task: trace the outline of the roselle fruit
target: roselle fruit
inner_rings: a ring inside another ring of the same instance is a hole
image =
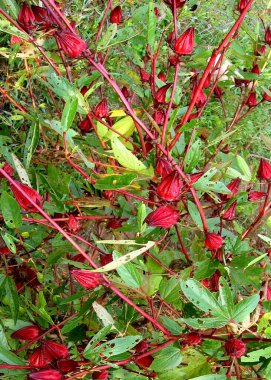
[[[186,0],[176,0],[176,9],[182,8],[185,4]],[[165,3],[170,6],[170,7],[173,11],[173,0],[164,0]]]
[[[266,197],[266,193],[265,192],[255,191],[250,191],[248,195],[248,200],[251,201],[256,201],[263,198],[264,197]]]
[[[271,28],[269,27],[268,27],[265,32],[265,43],[270,46],[271,46]]]
[[[14,169],[8,164],[10,163],[5,162],[3,167],[2,168],[8,175],[12,177],[14,173]],[[0,172],[0,178],[3,178],[4,177]]]
[[[140,69],[140,77],[143,83],[144,82],[149,82],[150,78],[150,75],[145,69],[141,68]]]
[[[140,366],[147,368],[151,365],[154,359],[153,356],[149,355],[143,357],[142,358],[136,359],[136,363]]]
[[[236,200],[235,203],[234,201],[227,210],[223,213],[221,217],[222,217],[222,219],[231,221],[232,220],[235,218],[235,213],[237,204]]]
[[[208,233],[206,234],[205,243],[205,247],[210,250],[214,250],[220,248],[223,244],[223,240],[221,236],[216,234],[217,233]]]
[[[66,346],[60,343],[49,340],[44,340],[42,343],[42,347],[44,351],[47,355],[52,357],[54,359],[65,359],[69,356],[69,352]]]
[[[34,326],[27,326],[13,332],[11,336],[14,339],[19,339],[29,341],[31,341],[37,338],[41,333],[42,332],[40,328],[36,326],[32,325]]]
[[[237,178],[233,180],[227,185],[227,187],[231,192],[231,194],[227,194],[226,197],[227,199],[231,199],[230,198],[238,193],[239,186],[241,182],[241,179],[239,178]]]
[[[156,93],[155,98],[156,102],[159,103],[163,104],[166,103],[166,94],[168,89],[170,88],[171,84],[169,84],[171,83],[167,84],[158,89]]]
[[[79,122],[78,127],[79,127],[81,131],[85,132],[89,132],[91,130],[92,126],[90,121],[89,120],[88,115],[87,117],[83,119],[83,120]]]
[[[108,109],[107,102],[106,98],[103,98],[97,105],[95,108],[94,112],[95,116],[100,117],[98,118],[103,118],[107,116],[108,116]]]
[[[247,350],[246,344],[240,339],[231,338],[233,339],[229,339],[225,344],[225,348],[224,346],[227,355],[233,358],[239,358],[245,354]]]
[[[178,221],[180,217],[180,213],[171,206],[161,206],[152,212],[146,217],[144,222],[150,226],[156,227],[169,228],[176,224]]]
[[[176,171],[172,171],[170,174],[163,178],[160,184],[158,185],[157,190],[157,195],[162,199],[168,201],[173,201],[177,200],[180,196],[180,193],[183,186],[183,182],[181,181],[179,173]]]
[[[29,364],[31,367],[38,368],[43,368],[47,366],[51,363],[52,359],[53,360],[51,355],[47,355],[49,354],[44,350],[42,346],[37,348],[36,348],[29,357]]]
[[[29,212],[36,212],[36,209],[20,191],[12,184],[11,183],[10,187],[20,207]],[[29,198],[40,207],[44,206],[43,205],[43,200],[37,191],[22,183],[16,180],[15,181],[15,182],[19,187],[22,191],[24,191]]]
[[[74,232],[75,232],[75,233],[79,231],[80,227],[80,223],[78,219],[76,219],[74,215],[69,215],[68,222],[67,221],[67,226],[69,230],[69,231]]]
[[[271,95],[268,95],[266,92],[262,94],[264,95],[262,96],[263,100],[270,102],[271,102]],[[268,90],[271,92],[271,89]]]
[[[68,373],[76,369],[77,365],[77,362],[71,359],[62,359],[57,361],[57,366],[59,370],[63,373]]]
[[[18,19],[17,19],[20,26],[27,32],[31,33],[35,28],[34,20],[35,22],[35,17],[31,9],[27,3],[25,2],[23,2],[18,15]]]
[[[240,0],[238,6],[238,10],[241,12],[244,10],[247,5],[249,0]]]
[[[32,5],[31,8],[35,18],[35,23],[40,26],[41,26],[42,29],[47,30],[52,26],[54,20],[51,17],[48,13],[46,9],[42,7],[34,5]]]
[[[155,170],[156,174],[162,176],[163,178],[170,174],[173,170],[172,166],[166,158],[162,157],[161,157],[157,159],[157,162]]]
[[[256,106],[257,104],[257,97],[255,92],[251,92],[247,99],[246,104],[249,108],[252,108]]]
[[[174,49],[175,53],[182,55],[187,55],[191,54],[194,48],[194,29],[193,27],[189,27],[178,39],[177,38],[174,44]]]
[[[121,90],[126,99],[130,97],[130,95],[128,90],[126,86],[123,86]]]
[[[167,78],[164,72],[162,71],[160,71],[158,75],[158,77],[161,81],[166,82]]]
[[[100,273],[92,272],[88,270],[84,270],[76,269],[77,270],[72,270],[71,273],[75,280],[86,289],[93,289],[100,285],[104,284],[103,283],[102,275]]]
[[[156,125],[162,126],[164,123],[165,118],[165,114],[164,111],[160,111],[159,110],[155,111],[155,112],[153,116],[154,121],[158,124]]]
[[[62,30],[55,33],[55,37],[58,43],[59,47],[59,48],[63,50],[65,54],[72,58],[75,58],[81,55],[87,47],[86,43],[78,36],[66,30]]]
[[[63,378],[63,376],[59,371],[51,369],[49,370],[44,370],[36,372],[33,372],[28,375],[29,379],[34,380],[62,380]]]
[[[98,371],[93,373],[92,377],[93,379],[106,380],[109,378],[109,372],[106,370],[102,370],[104,371]]]
[[[267,160],[261,159],[260,162],[259,167],[257,173],[257,177],[262,180],[268,180],[268,182],[271,178],[271,165]]]
[[[188,346],[195,345],[199,345],[202,341],[201,335],[199,333],[195,332],[191,332],[184,335],[182,342],[182,345]]]
[[[111,11],[110,16],[110,21],[111,23],[115,23],[118,24],[122,22],[122,11],[120,6],[117,6]]]

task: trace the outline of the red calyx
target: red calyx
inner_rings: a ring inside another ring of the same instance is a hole
[[[43,371],[33,372],[28,375],[30,380],[62,380],[63,378],[62,374],[59,371],[55,370],[41,370]]]
[[[149,82],[150,79],[150,75],[145,69],[141,68],[140,69],[140,75],[142,82]]]
[[[68,221],[67,223],[69,231],[74,232],[75,232],[79,231],[80,227],[80,222],[76,219],[74,215],[69,215]]]
[[[59,48],[63,50],[65,54],[72,58],[76,58],[76,57],[80,56],[87,47],[86,43],[78,36],[66,30],[62,30],[55,33],[55,37],[59,46]]]
[[[154,359],[151,355],[149,355],[138,359],[136,359],[136,363],[140,366],[148,368],[152,363]]]
[[[55,342],[50,340],[46,340],[42,342],[43,351],[44,350],[47,354],[47,355],[52,357],[54,359],[65,359],[69,356],[69,352],[66,346],[57,342]]]
[[[49,365],[52,360],[52,357],[45,351],[43,347],[39,347],[35,349],[29,357],[29,364],[31,367],[38,368],[43,368]]]
[[[167,78],[164,72],[162,71],[160,71],[158,75],[158,77],[161,81],[166,82]]]
[[[100,273],[92,272],[88,270],[72,270],[71,273],[75,280],[86,289],[93,289],[98,286],[103,284],[102,277]]]
[[[238,5],[238,9],[240,13],[244,10],[248,3],[248,0],[240,0],[239,4]]]
[[[222,99],[223,95],[223,89],[222,91],[221,87],[217,86],[215,86],[214,91],[214,96],[219,99]]]
[[[152,212],[145,218],[145,222],[150,226],[166,228],[170,228],[171,227],[177,223],[180,217],[180,213],[171,206],[161,206]]]
[[[233,220],[235,217],[235,213],[237,202],[235,202],[237,201],[233,202],[231,206],[225,211],[221,217],[223,218],[221,219],[228,220]]]
[[[104,371],[98,371],[93,373],[92,377],[93,379],[106,380],[108,379],[109,373],[107,370],[102,370]]]
[[[217,233],[207,233],[206,236],[205,240],[205,244],[206,248],[210,250],[214,250],[220,248],[223,244],[223,240],[221,236],[216,234]]]
[[[193,27],[189,27],[175,42],[174,45],[174,49],[175,53],[182,55],[187,55],[191,54],[194,48],[194,29]]]
[[[29,202],[19,190],[18,191],[12,183],[10,187],[15,197],[17,202],[19,203],[20,207],[29,212],[36,212],[36,208]],[[20,182],[16,180],[15,181],[16,183],[19,187],[21,189],[32,199],[34,203],[41,207],[43,206],[43,200],[37,191]]]
[[[62,359],[57,361],[57,366],[60,371],[64,373],[67,373],[73,371],[77,366],[77,362],[71,359]]]
[[[265,32],[265,43],[269,45],[270,47],[271,45],[271,28],[269,27],[268,27]]]
[[[155,112],[153,116],[154,120],[157,124],[158,125],[160,126],[163,125],[165,117],[164,111],[160,111],[159,110],[155,111]]]
[[[199,333],[195,332],[190,332],[185,335],[182,341],[182,345],[189,345],[187,346],[194,345],[199,345],[202,341],[202,339]]]
[[[257,97],[255,92],[251,92],[246,101],[246,105],[250,108],[252,108],[256,106],[257,104]]]
[[[195,105],[198,108],[202,108],[205,104],[207,99],[205,94],[202,89],[199,93],[196,100]],[[197,90],[197,83],[195,83],[191,92],[190,100],[191,99],[193,99]]]
[[[40,328],[36,326],[26,326],[12,333],[11,337],[14,339],[19,339],[29,341],[31,341],[37,338],[41,333],[42,332]]]
[[[110,21],[111,23],[115,23],[118,24],[122,22],[122,11],[120,6],[117,6],[111,11],[110,16]]]
[[[245,354],[247,350],[246,344],[240,339],[236,339],[232,338],[234,339],[229,339],[225,344],[225,350],[228,356],[235,358],[239,358]]]
[[[172,166],[171,165],[166,158],[162,157],[161,157],[157,159],[157,164],[155,170],[156,174],[162,176],[163,178],[170,174],[173,170]]]
[[[126,86],[124,86],[124,88],[123,86],[121,90],[126,99],[129,98],[130,95],[128,90]]]
[[[238,192],[239,186],[241,182],[241,179],[239,178],[237,178],[233,180],[227,185],[227,187],[231,192],[231,194],[227,194],[226,198],[230,199],[232,196],[237,194]]]
[[[14,173],[14,169],[8,164],[10,163],[5,162],[3,167],[2,168],[8,175],[12,177]],[[4,177],[0,172],[0,178],[3,178]]]
[[[263,98],[263,100],[270,102],[271,102],[271,95],[268,95],[266,92],[262,94],[264,95],[262,96]],[[271,88],[270,87],[269,92],[271,92]]]
[[[255,191],[250,191],[248,195],[248,200],[251,201],[256,201],[260,199],[261,199],[266,196],[266,193],[265,192]]]
[[[171,85],[170,83],[168,84],[167,84],[158,89],[155,96],[155,99],[157,103],[161,103],[162,104],[166,103],[166,95],[167,91]]]
[[[259,166],[257,173],[258,178],[262,180],[268,180],[268,182],[271,178],[271,164],[267,161],[261,158]]]
[[[94,111],[95,116],[100,117],[98,118],[103,118],[108,116],[108,109],[107,102],[106,98],[103,98],[97,105]]]
[[[21,7],[18,16],[18,22],[21,27],[27,32],[31,32],[35,27],[34,20],[35,22],[35,17],[31,9],[27,3],[25,2],[24,2]]]
[[[91,130],[92,126],[89,120],[88,115],[86,118],[79,122],[78,127],[79,127],[81,131],[85,132],[89,132]]]
[[[117,229],[121,227],[122,227],[123,220],[118,218],[113,218],[115,219],[110,219],[108,222],[107,227],[113,229]]]
[[[183,186],[183,182],[181,181],[179,173],[176,171],[172,171],[170,174],[163,178],[160,184],[158,185],[157,190],[157,195],[162,199],[168,201],[173,201],[177,200],[180,196],[180,193]]]
[[[39,25],[45,30],[49,29],[52,25],[53,21],[45,8],[39,6],[33,5],[32,4],[31,8],[35,18],[35,22],[38,26]]]
[[[176,9],[181,8],[185,5],[186,0],[176,0]],[[166,4],[170,6],[173,11],[173,0],[164,0]]]

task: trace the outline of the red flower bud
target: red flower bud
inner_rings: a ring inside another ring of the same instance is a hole
[[[145,222],[150,226],[166,228],[169,228],[177,223],[180,217],[180,213],[171,206],[161,206],[152,212],[145,218]]]
[[[140,75],[142,82],[149,82],[150,79],[150,75],[145,69],[141,68],[140,69]]]
[[[104,371],[98,371],[93,373],[92,377],[93,379],[106,380],[108,379],[109,374],[107,370],[102,370]]]
[[[78,127],[84,132],[88,132],[90,131],[92,126],[90,122],[88,117],[86,117],[86,118],[79,122]]]
[[[162,71],[160,71],[158,75],[158,77],[161,81],[166,82],[167,78],[164,72]]]
[[[167,43],[170,44],[174,41],[173,40],[174,34],[172,30],[168,35],[166,39]]]
[[[103,284],[103,280],[101,275],[100,273],[92,272],[88,270],[72,270],[71,273],[75,280],[86,289],[93,289],[98,286]]]
[[[223,90],[218,86],[215,86],[214,91],[214,96],[219,99],[222,99],[223,94]]]
[[[35,17],[31,9],[27,3],[25,2],[24,2],[21,7],[18,16],[18,22],[21,27],[27,32],[31,32],[35,27],[34,23],[35,19]]]
[[[260,75],[261,73],[261,71],[258,65],[256,64],[255,64],[252,69],[251,72],[255,74]]]
[[[202,108],[205,104],[207,99],[205,94],[202,89],[199,93],[196,100],[195,105],[198,108]],[[197,84],[195,83],[191,92],[190,100],[191,98],[191,101],[194,97],[197,89]]]
[[[108,222],[107,227],[113,229],[117,229],[121,227],[122,227],[123,220],[118,218],[113,218],[115,219],[110,219]]]
[[[207,233],[206,236],[205,240],[205,244],[206,248],[210,250],[214,250],[220,248],[223,244],[223,240],[221,236],[214,233]]]
[[[235,202],[237,201],[233,202],[231,206],[225,211],[221,217],[223,218],[221,219],[228,220],[233,220],[235,217],[235,213],[237,202]]]
[[[110,16],[110,21],[111,23],[115,23],[117,24],[121,23],[122,19],[122,11],[120,6],[117,6],[111,11]]]
[[[57,342],[55,342],[50,340],[46,340],[42,342],[42,346],[44,351],[45,352],[54,359],[65,359],[69,356],[69,352],[66,346]]]
[[[155,112],[153,116],[154,120],[159,126],[163,125],[165,117],[165,115],[163,111],[155,111]]]
[[[35,23],[39,25],[46,30],[47,29],[51,27],[53,21],[50,17],[46,9],[47,8],[39,7],[41,6],[32,5],[31,8],[33,12],[35,19]]]
[[[254,55],[256,56],[260,56],[265,55],[266,49],[265,45],[264,45],[257,47],[255,51],[254,50]]]
[[[64,30],[55,33],[55,37],[60,49],[62,49],[66,55],[67,55],[72,58],[74,58],[80,56],[87,47],[86,43],[78,36],[68,31]]]
[[[149,355],[138,359],[136,359],[136,362],[139,366],[149,368],[152,363],[154,359],[151,355]]]
[[[169,56],[168,60],[170,64],[170,65],[175,67],[176,65],[180,63],[180,56],[176,54]]]
[[[245,354],[247,350],[246,344],[240,339],[236,339],[232,338],[234,339],[229,339],[225,344],[225,350],[227,355],[234,358],[239,358]]]
[[[80,222],[76,219],[74,215],[69,215],[68,222],[67,221],[69,231],[77,233],[75,232],[79,231],[80,227]]]
[[[268,27],[265,32],[265,43],[271,46],[271,31],[270,27]]]
[[[163,178],[160,184],[158,185],[157,190],[157,195],[162,199],[168,201],[173,201],[177,200],[180,196],[180,193],[183,186],[183,182],[181,181],[179,173],[176,171],[172,171],[170,174]]]
[[[26,326],[12,333],[11,337],[14,339],[20,339],[28,341],[31,341],[38,337],[41,333],[41,331],[39,327],[35,326]]]
[[[256,94],[255,92],[251,92],[248,97],[246,101],[246,105],[250,108],[255,107],[257,104],[257,99]]]
[[[209,73],[206,78],[204,83],[203,88],[208,88],[210,86],[211,80],[211,73]]]
[[[48,355],[48,353],[44,351],[43,347],[39,347],[35,349],[29,357],[29,365],[32,367],[39,368],[43,368],[47,366],[52,360],[52,359],[51,355]]]
[[[254,191],[250,191],[248,195],[248,200],[251,201],[256,201],[266,196],[266,193],[264,192]]]
[[[73,371],[77,366],[77,365],[76,361],[69,359],[62,359],[57,361],[57,366],[60,371],[64,373],[67,373]]]
[[[4,165],[2,168],[9,176],[13,176],[14,172],[14,170],[6,161]],[[0,172],[0,178],[3,178],[4,177]]]
[[[62,374],[59,371],[55,370],[41,370],[43,371],[33,372],[29,374],[29,379],[34,380],[62,380],[63,378]]]
[[[177,54],[186,55],[187,55],[191,54],[194,48],[194,28],[192,27],[190,27],[175,41],[174,46],[174,50]]]
[[[171,85],[170,83],[168,84],[167,84],[158,89],[156,93],[155,98],[156,102],[161,103],[166,103],[166,95],[167,91]]]
[[[244,10],[247,5],[249,0],[240,0],[238,5],[238,9],[240,13]]]
[[[123,86],[121,90],[126,99],[129,98],[130,95],[128,90],[126,86],[124,86],[124,88]]]
[[[162,157],[157,159],[157,164],[155,170],[156,174],[159,175],[163,177],[165,177],[170,174],[173,170],[172,166],[166,158],[165,158]]]
[[[200,334],[196,332],[191,332],[186,334],[182,341],[182,345],[189,345],[187,346],[194,345],[199,345],[201,343],[202,339]]]
[[[238,192],[239,186],[241,182],[241,179],[239,178],[237,178],[233,180],[227,185],[227,187],[231,192],[231,194],[227,194],[226,197],[226,198],[230,199],[232,196],[237,194]]]
[[[17,201],[21,207],[25,210],[29,212],[36,212],[36,210],[34,206],[28,201],[20,191],[16,189],[14,185],[11,184],[10,187]],[[39,206],[42,207],[43,203],[43,199],[41,197],[38,193],[38,192],[24,184],[16,180],[15,181],[16,183],[33,201],[35,203]]]
[[[107,102],[106,98],[103,98],[97,105],[94,112],[95,116],[100,117],[98,118],[103,118],[107,116],[108,116],[108,109]]]
[[[261,159],[260,162],[257,174],[258,178],[262,180],[270,180],[271,178],[271,164],[267,161],[263,159]]]
[[[265,92],[263,95],[263,99],[266,101],[271,102],[271,95],[269,95]],[[271,92],[271,88],[270,87],[269,92]]]

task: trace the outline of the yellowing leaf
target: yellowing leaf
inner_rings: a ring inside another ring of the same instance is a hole
[[[116,136],[112,136],[111,139],[111,144],[114,156],[119,163],[124,167],[128,168],[132,170],[139,171],[145,170],[147,169],[145,165],[135,156],[122,144]]]
[[[129,116],[127,116],[123,118],[115,123],[112,127],[115,130],[126,137],[130,137],[133,132],[135,128],[135,125],[133,119]],[[112,136],[120,136],[111,130],[110,129],[106,135],[106,137],[110,138]]]

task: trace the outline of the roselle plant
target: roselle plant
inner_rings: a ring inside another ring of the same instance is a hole
[[[271,379],[270,341],[270,301],[271,209],[270,60],[271,56],[269,2],[256,0],[234,1],[224,4],[217,0],[198,2],[190,0],[115,2],[69,2],[0,0],[1,73],[0,190],[0,248],[1,260],[0,287],[0,371],[1,379],[61,380],[66,379],[193,379]]]

